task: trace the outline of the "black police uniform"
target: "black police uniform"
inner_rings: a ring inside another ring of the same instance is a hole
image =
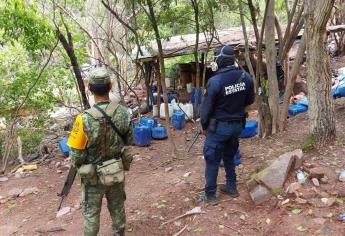
[[[221,68],[208,80],[204,101],[201,108],[201,124],[203,129],[207,130],[207,134],[203,151],[206,163],[205,176],[206,181],[205,190],[206,197],[215,196],[217,185],[217,179],[220,162],[223,159],[226,175],[226,184],[229,189],[236,189],[236,175],[235,170],[234,157],[239,145],[239,136],[245,123],[245,107],[253,103],[255,98],[253,81],[249,75],[245,72],[232,65]]]

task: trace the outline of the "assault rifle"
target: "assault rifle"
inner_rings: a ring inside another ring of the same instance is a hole
[[[76,168],[75,168],[71,166],[69,170],[67,178],[65,182],[62,190],[61,193],[56,194],[60,197],[61,197],[61,200],[57,210],[59,211],[61,208],[64,198],[67,197],[73,184],[77,171]]]
[[[202,128],[200,123],[199,123],[200,119],[197,120],[197,121],[199,124],[197,128],[197,129],[194,134],[193,137],[192,141],[190,145],[187,150],[188,154],[189,153],[191,149],[197,140],[199,136],[202,132]]]

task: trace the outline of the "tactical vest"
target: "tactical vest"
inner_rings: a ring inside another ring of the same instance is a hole
[[[88,155],[88,161],[92,164],[97,164],[103,162],[107,160],[116,158],[115,149],[111,148],[117,138],[117,141],[122,143],[122,139],[119,134],[115,133],[115,132],[112,128],[110,123],[106,119],[101,112],[94,107],[93,107],[85,111],[85,112],[99,123],[98,137],[93,137],[93,142],[87,147]],[[118,103],[110,102],[104,110],[105,113],[112,118],[115,112],[119,105]]]

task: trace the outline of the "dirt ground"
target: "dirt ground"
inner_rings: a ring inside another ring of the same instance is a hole
[[[304,153],[304,166],[320,167],[328,178],[327,182],[315,187],[309,179],[299,191],[308,203],[298,204],[293,196],[283,193],[279,196],[274,196],[268,201],[260,205],[255,205],[250,198],[246,184],[251,174],[261,169],[282,154],[302,147],[308,130],[307,112],[289,119],[287,131],[265,139],[253,138],[241,140],[240,146],[242,163],[237,169],[240,197],[235,200],[218,192],[220,203],[217,207],[195,202],[195,197],[203,192],[204,180],[204,162],[202,154],[202,148],[204,137],[200,137],[190,153],[177,159],[173,157],[167,140],[153,141],[149,147],[133,147],[136,154],[131,169],[126,175],[126,188],[127,236],[158,235],[172,235],[185,228],[181,235],[203,235],[207,236],[220,235],[345,235],[345,221],[340,221],[338,215],[345,212],[345,183],[338,181],[339,171],[345,167],[345,135],[343,131],[345,126],[345,98],[336,100],[337,141],[321,150],[312,150]],[[58,157],[48,164],[40,165],[38,170],[25,174],[20,179],[11,174],[8,181],[0,182],[0,196],[5,196],[12,188],[38,187],[39,193],[16,198],[0,204],[0,235],[82,235],[82,225],[81,194],[79,181],[76,179],[70,194],[63,205],[73,208],[72,212],[56,219],[56,210],[60,199],[56,194],[61,190],[68,171],[64,166],[56,168],[56,162],[62,160]],[[188,122],[184,130],[174,130],[173,134],[178,148],[182,153],[190,143],[196,126]],[[111,235],[111,222],[104,198],[101,220],[100,235]],[[163,223],[187,212],[199,205],[204,213],[183,218],[162,226]],[[326,207],[321,204],[321,198],[332,198],[337,199],[332,206]],[[295,173],[291,172],[283,190],[291,183],[296,181]],[[224,171],[221,169],[218,183],[224,183]],[[283,205],[282,201],[290,199],[289,203]],[[187,172],[191,172],[190,176],[184,177]]]

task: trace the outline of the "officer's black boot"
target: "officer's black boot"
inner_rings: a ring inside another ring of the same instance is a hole
[[[213,206],[218,205],[218,201],[215,195],[205,195],[205,198],[206,202],[207,202],[211,205]]]
[[[227,185],[223,184],[221,185],[220,186],[220,190],[221,192],[230,196],[234,198],[239,197],[237,196],[241,196],[240,195],[236,187],[237,186],[235,186],[231,188],[230,189]]]

